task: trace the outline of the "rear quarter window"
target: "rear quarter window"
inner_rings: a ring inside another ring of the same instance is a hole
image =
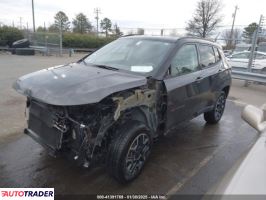
[[[215,55],[216,62],[219,62],[221,60],[221,56],[219,50],[215,47],[213,47]]]
[[[215,63],[216,61],[214,52],[212,46],[206,45],[199,45],[200,64],[201,67],[204,68],[208,67]]]

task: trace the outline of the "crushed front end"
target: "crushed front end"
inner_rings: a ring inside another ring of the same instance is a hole
[[[48,150],[51,155],[56,156],[62,154],[64,154],[86,167],[87,167],[94,161],[99,161],[104,156],[99,156],[106,152],[102,152],[107,148],[100,147],[105,144],[108,138],[105,135],[107,130],[110,131],[110,128],[114,122],[114,118],[113,115],[115,106],[113,106],[112,102],[107,104],[103,103],[87,105],[73,106],[55,106],[28,99],[27,104],[26,113],[28,126],[25,130],[25,133],[30,136]]]
[[[155,90],[151,90],[146,88],[146,89],[134,89],[114,94],[97,103],[92,104],[69,106],[56,106],[41,102],[34,99],[27,98],[26,114],[28,125],[24,132],[47,149],[51,155],[55,156],[63,154],[85,167],[89,167],[93,164],[103,163],[106,157],[108,150],[108,146],[114,137],[119,126],[126,121],[134,119],[139,120],[143,120],[152,130],[156,131],[157,123],[155,104]]]

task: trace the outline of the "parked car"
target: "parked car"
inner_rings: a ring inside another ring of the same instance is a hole
[[[119,38],[77,62],[41,70],[21,77],[14,84],[14,89],[27,97],[26,112],[28,126],[24,132],[44,146],[53,154],[62,153],[69,156],[85,167],[100,163],[106,163],[107,171],[120,182],[129,182],[139,175],[152,150],[153,140],[159,136],[166,134],[168,130],[182,121],[191,119],[203,113],[207,123],[216,124],[222,117],[231,82],[231,70],[226,61],[220,46],[212,42],[201,39],[189,38],[133,36]]]
[[[226,58],[231,66],[237,68],[247,68],[248,66],[250,55],[250,51],[241,51],[243,52],[236,53]],[[256,53],[255,51],[255,59],[253,64],[252,69],[256,70],[265,71],[266,73],[266,53],[257,51]]]
[[[209,190],[208,194],[215,194],[214,197],[219,197],[214,199],[227,199],[231,195],[242,195],[242,197],[249,199],[256,199],[266,195],[266,179],[264,178],[266,175],[266,171],[265,167],[266,163],[266,144],[265,146],[266,138],[266,103],[261,108],[250,105],[245,106],[242,113],[242,117],[246,122],[260,133],[259,137],[247,154],[242,157],[228,172],[224,177],[220,183],[210,191]],[[208,200],[213,198],[210,198],[207,196]]]
[[[258,44],[257,51],[258,51],[266,53],[266,42],[261,42]]]
[[[239,43],[241,44],[236,44],[235,49],[234,48],[232,53],[234,54],[237,53],[244,51],[250,51],[252,46],[251,44]]]
[[[228,56],[232,55],[232,50],[223,50],[223,52],[225,56],[226,57],[230,57]]]

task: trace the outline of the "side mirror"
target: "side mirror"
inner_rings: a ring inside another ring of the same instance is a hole
[[[258,108],[252,105],[246,105],[242,112],[242,119],[246,121],[247,123],[258,131],[261,132],[266,129],[266,104],[265,104],[260,108]]]

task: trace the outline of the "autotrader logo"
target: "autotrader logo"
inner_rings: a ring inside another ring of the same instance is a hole
[[[54,188],[0,188],[0,200],[37,200],[35,199],[42,200],[54,200]]]

